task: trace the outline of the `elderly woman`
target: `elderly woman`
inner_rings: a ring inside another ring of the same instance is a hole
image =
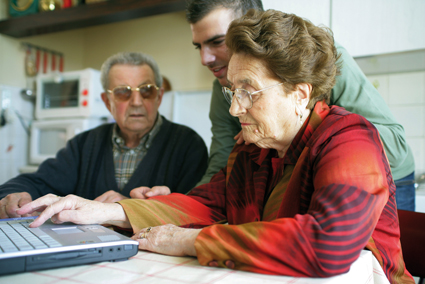
[[[218,266],[262,273],[309,277],[326,277],[347,272],[362,250],[369,249],[377,258],[391,283],[415,283],[404,265],[400,245],[394,185],[389,165],[377,131],[366,119],[336,106],[331,107],[326,104],[338,70],[337,63],[338,56],[330,32],[296,16],[274,11],[258,12],[251,10],[248,14],[232,23],[226,37],[226,43],[233,54],[228,68],[228,80],[231,88],[223,88],[224,95],[231,101],[230,113],[239,118],[244,139],[250,145],[235,145],[226,167],[214,176],[209,183],[193,189],[188,195],[174,194],[142,200],[124,200],[114,204],[103,204],[78,198],[74,196],[60,197],[49,195],[36,200],[20,209],[20,215],[47,207],[31,226],[36,227],[52,216],[53,222],[71,221],[77,223],[106,223],[133,229],[142,249],[172,255],[196,255],[201,265]]]

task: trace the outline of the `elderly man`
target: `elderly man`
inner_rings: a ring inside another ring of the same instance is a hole
[[[174,124],[157,113],[163,97],[162,79],[158,66],[151,56],[141,53],[119,53],[107,59],[102,66],[101,73],[102,84],[105,91],[102,95],[102,99],[117,123],[106,124],[80,134],[68,141],[66,147],[58,152],[55,159],[49,159],[41,164],[37,172],[18,176],[0,186],[0,218],[19,217],[15,211],[32,200],[49,193],[60,195],[75,194],[79,196],[104,202],[113,202],[126,198],[144,198],[160,194],[167,194],[169,189],[173,192],[184,193],[198,182],[206,170],[208,155],[204,141],[196,132],[185,126]]]
[[[212,123],[212,131],[213,135],[210,150],[210,156],[208,168],[206,173],[198,185],[208,183],[213,175],[225,166],[229,155],[235,143],[234,138],[242,129],[238,119],[230,115],[229,110],[230,105],[225,99],[222,92],[222,86],[228,86],[227,77],[227,71],[230,55],[224,41],[229,24],[235,19],[241,17],[250,9],[264,10],[261,0],[194,0],[188,3],[186,14],[192,33],[192,41],[195,47],[200,51],[201,63],[209,69],[217,79],[213,83],[213,90],[209,115]],[[337,44],[335,44],[343,62],[341,74],[337,79],[337,83],[332,91],[330,104],[341,106],[351,112],[362,115],[375,125],[383,142],[397,188],[396,196],[398,208],[414,211],[415,207],[415,191],[413,183],[406,182],[414,179],[414,161],[412,152],[406,141],[403,127],[399,124],[391,113],[385,102],[377,91],[361,71],[353,59],[344,48]],[[240,137],[237,143],[243,143]]]

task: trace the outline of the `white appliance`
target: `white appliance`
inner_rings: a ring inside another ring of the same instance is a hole
[[[209,118],[210,103],[212,91],[210,90],[205,90],[203,91],[173,91],[164,93],[161,105],[160,105],[159,110],[160,114],[167,118],[167,119],[176,123],[188,126],[197,132],[203,139],[209,151],[212,136],[211,127],[211,122]]]
[[[106,120],[99,118],[77,118],[73,119],[63,119],[41,120],[34,121],[31,126],[30,151],[30,164],[39,164],[48,158],[53,158],[59,150],[65,147],[67,141],[83,131],[88,130],[106,122]]]
[[[103,90],[100,79],[100,71],[89,68],[83,70],[59,73],[55,72],[47,74],[42,74],[37,76],[37,92],[35,108],[35,113],[36,119],[31,126],[29,165],[20,169],[21,172],[32,172],[36,170],[38,165],[48,158],[53,158],[59,150],[65,146],[67,141],[82,132],[88,130],[106,122],[111,116],[101,98],[101,94]]]
[[[0,85],[0,170],[0,184],[4,184],[3,183],[19,174],[19,168],[27,164],[28,154],[29,131],[28,126],[33,118],[33,112],[34,106],[33,102],[23,99],[20,94],[21,88],[3,85]]]
[[[37,80],[37,85],[36,108],[35,114],[37,119],[75,117],[83,118],[94,117],[107,117],[109,113],[101,98],[101,94],[103,90],[100,79],[100,71],[88,68],[83,70],[60,73],[56,72],[38,75]]]

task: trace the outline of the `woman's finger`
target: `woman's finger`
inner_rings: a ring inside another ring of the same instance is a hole
[[[16,212],[21,215],[25,214],[29,214],[34,212],[42,208],[44,208],[56,202],[61,198],[53,194],[48,194],[35,200],[24,205],[19,209]]]
[[[65,209],[66,202],[66,198],[64,198],[56,197],[57,201],[47,206],[39,216],[39,217],[34,220],[30,225],[31,228],[34,228],[40,226],[53,216]]]

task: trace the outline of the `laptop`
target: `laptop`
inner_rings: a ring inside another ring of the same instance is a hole
[[[138,242],[127,237],[119,233],[100,225],[77,225],[72,223],[54,224],[49,221],[37,228],[29,228],[28,225],[37,217],[25,217],[21,218],[0,219],[0,275],[62,267],[106,261],[118,261],[125,260],[138,253]]]

